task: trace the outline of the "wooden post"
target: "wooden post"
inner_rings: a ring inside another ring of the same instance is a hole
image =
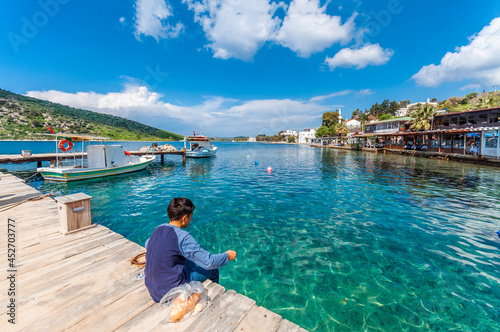
[[[164,165],[164,154],[161,154],[161,165]]]
[[[91,215],[90,200],[92,197],[83,193],[79,193],[70,195],[57,197],[55,199],[58,204],[59,225],[61,233],[65,234],[91,227]]]
[[[37,161],[37,168],[38,168],[42,167],[42,161]]]
[[[184,151],[183,155],[182,160],[185,165],[186,162],[186,152]]]

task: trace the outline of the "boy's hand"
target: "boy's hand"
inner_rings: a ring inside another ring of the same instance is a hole
[[[231,250],[227,250],[228,257],[230,261],[234,260],[236,258],[236,254],[237,254],[235,251]]]

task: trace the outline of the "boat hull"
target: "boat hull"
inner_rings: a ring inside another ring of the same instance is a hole
[[[116,175],[138,171],[145,169],[153,160],[153,159],[143,162],[131,165],[109,168],[92,169],[64,168],[56,169],[58,168],[39,168],[38,170],[44,179],[53,181],[64,182],[97,178]]]
[[[205,158],[212,157],[216,155],[217,149],[215,146],[214,149],[205,152],[201,151],[200,152],[196,151],[187,151],[186,153],[186,157],[191,158]]]
[[[191,158],[205,158],[212,157],[216,155],[216,154],[215,150],[214,152],[204,153],[190,152],[186,152],[186,157]]]

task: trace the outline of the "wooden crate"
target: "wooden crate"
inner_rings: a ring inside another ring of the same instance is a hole
[[[92,226],[91,221],[91,213],[90,200],[92,197],[83,193],[79,193],[70,195],[57,197],[55,199],[58,205],[58,211],[60,231],[64,234],[87,228]]]

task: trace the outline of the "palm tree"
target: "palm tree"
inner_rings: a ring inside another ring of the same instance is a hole
[[[342,137],[342,136],[346,135],[349,131],[347,127],[343,122],[342,124],[338,125],[336,129],[336,134]]]
[[[430,129],[431,125],[431,121],[435,114],[435,107],[431,105],[427,104],[421,105],[423,104],[418,104],[416,109],[411,112],[410,115],[414,120],[414,121],[410,128],[416,130],[426,130]]]

